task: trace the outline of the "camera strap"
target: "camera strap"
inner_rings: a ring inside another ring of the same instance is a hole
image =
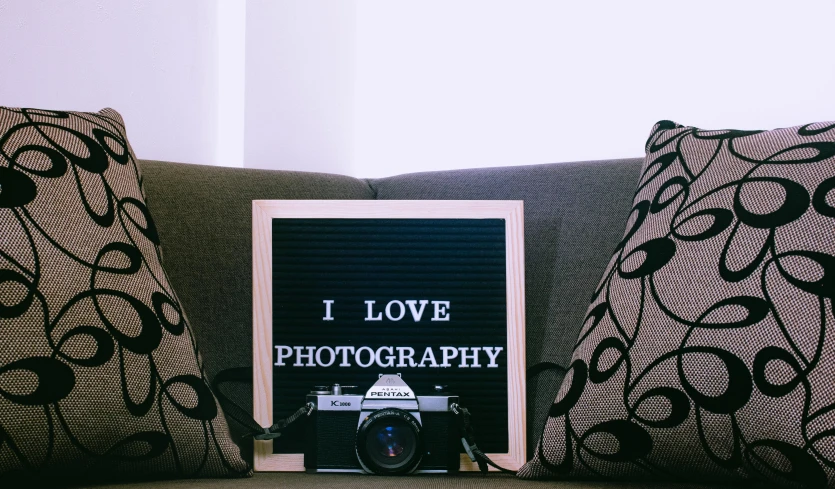
[[[263,427],[254,420],[250,413],[228,397],[220,388],[222,384],[233,382],[252,383],[252,367],[240,367],[227,369],[218,373],[212,381],[212,388],[226,415],[244,427],[248,430],[244,437],[251,437],[257,440],[270,440],[280,437],[283,430],[300,419],[304,419],[310,415],[314,409],[313,403],[308,403],[301,407],[288,417],[280,420],[268,428]],[[488,473],[488,465],[502,472],[515,474],[515,471],[504,468],[492,461],[476,444],[471,421],[471,414],[468,409],[458,404],[452,404],[452,410],[458,423],[463,447],[472,461],[478,464],[481,473]],[[529,379],[547,370],[559,370],[565,373],[566,367],[550,362],[541,362],[528,369],[527,375]]]
[[[212,387],[226,415],[233,419],[248,430],[244,437],[251,437],[257,440],[270,440],[280,437],[283,430],[295,422],[310,415],[314,407],[312,403],[308,403],[301,407],[288,417],[281,420],[269,427],[263,427],[255,421],[251,415],[237,403],[232,400],[218,387],[222,384],[230,382],[252,382],[252,370],[248,367],[242,368],[232,368],[221,371],[215,377],[212,383]]]
[[[494,462],[482,451],[478,447],[475,442],[471,419],[471,414],[468,409],[458,404],[453,404],[452,409],[459,423],[459,429],[461,436],[461,442],[466,452],[472,461],[478,464],[480,471],[485,474],[489,471],[488,466],[492,466],[501,472],[506,473],[515,474],[516,472],[502,467]],[[555,363],[546,361],[534,365],[527,370],[527,378],[529,379],[536,376],[545,371],[552,370],[559,370],[565,373],[566,369],[562,366]]]
[[[516,472],[502,467],[495,463],[484,453],[478,447],[475,441],[471,420],[471,414],[468,409],[454,402],[450,408],[455,415],[459,425],[459,429],[462,444],[467,454],[473,462],[477,463],[480,470],[485,475],[489,470],[488,465],[491,466],[504,473],[516,474]]]

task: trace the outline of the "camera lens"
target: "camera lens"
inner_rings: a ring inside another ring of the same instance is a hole
[[[403,426],[396,426],[400,423],[390,423],[386,426],[375,427],[375,437],[368,437],[368,442],[372,447],[376,448],[379,454],[385,457],[396,457],[401,455],[404,451],[405,447],[414,444],[414,437],[412,433],[407,431]]]
[[[357,453],[364,466],[372,472],[380,474],[392,474],[407,473],[414,469],[420,461],[423,452],[420,434],[420,424],[412,415],[405,411],[393,408],[389,408],[372,413],[359,428],[357,436]]]

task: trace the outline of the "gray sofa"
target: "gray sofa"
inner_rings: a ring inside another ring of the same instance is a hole
[[[327,174],[239,169],[148,161],[140,161],[149,206],[161,236],[164,265],[194,329],[209,377],[226,368],[251,365],[252,340],[251,265],[251,201],[257,199],[502,199],[525,201],[526,318],[528,366],[546,361],[567,366],[591,294],[613,249],[622,237],[642,159],[617,160],[421,173],[369,180]],[[412,487],[670,487],[670,484],[585,482],[531,482],[500,475],[414,476],[407,480],[355,475],[313,475],[294,473],[257,473],[253,478],[237,480],[189,480],[136,483],[144,487],[342,487],[386,487],[405,483]],[[551,369],[528,381],[528,452],[530,457],[563,375]],[[242,452],[251,461],[251,443],[243,443]],[[242,386],[239,398],[251,399],[251,393]],[[678,487],[696,487],[700,485],[674,484]]]

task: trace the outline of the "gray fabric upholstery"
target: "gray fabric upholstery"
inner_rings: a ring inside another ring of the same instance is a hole
[[[624,228],[642,159],[622,160],[423,173],[367,181],[332,175],[225,168],[140,161],[149,205],[161,237],[164,265],[191,321],[210,377],[223,368],[251,365],[251,199],[520,199],[525,201],[526,259],[527,353],[529,366],[545,360],[566,366],[592,292]],[[349,475],[311,475],[295,473],[270,473],[243,480],[176,480],[97,487],[151,488],[230,487],[248,488],[303,487],[388,487],[404,483],[403,479]],[[648,487],[702,488],[711,486],[663,484],[659,485],[594,482],[532,482],[491,474],[487,479],[477,475],[410,477],[407,483],[414,488],[463,487],[643,488]],[[563,375],[548,371],[529,384],[529,447],[536,442]],[[241,396],[250,399],[249,391]]]
[[[139,164],[146,191],[149,210],[154,219],[160,236],[163,263],[184,310],[191,323],[209,379],[225,368],[252,366],[252,294],[251,201],[261,199],[372,199],[374,193],[364,181],[344,176],[297,172],[282,172],[181,164],[141,160]],[[251,412],[251,389],[240,385],[236,394],[243,406]],[[242,443],[244,458],[251,461],[252,443]],[[229,423],[234,437],[239,435],[236,423]]]
[[[490,474],[486,477],[475,474],[463,474],[455,476],[433,475],[417,475],[404,478],[400,477],[369,476],[357,474],[324,474],[286,473],[257,473],[253,478],[232,480],[226,479],[176,480],[100,486],[90,486],[99,489],[186,489],[197,488],[204,489],[233,487],[237,489],[291,489],[314,488],[365,489],[407,487],[411,489],[438,489],[445,488],[468,489],[510,488],[593,489],[706,489],[714,486],[698,484],[654,483],[632,483],[588,481],[526,481],[506,475]]]
[[[373,199],[373,192],[364,181],[344,176],[298,172],[282,172],[195,165],[139,160],[150,212],[155,220],[160,237],[164,264],[196,333],[200,350],[210,377],[224,368],[252,365],[252,259],[251,230],[252,200],[265,199]]]
[[[527,361],[529,366],[546,360],[567,367],[591,295],[615,247],[621,239],[643,158],[594,162],[569,163],[408,174],[369,181],[378,199],[468,200],[472,199],[525,200],[525,244]],[[545,423],[547,410],[553,402],[563,375],[551,370],[530,382],[528,388],[528,451],[530,455]]]

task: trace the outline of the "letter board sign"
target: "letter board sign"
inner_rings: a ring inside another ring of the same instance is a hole
[[[379,399],[409,399],[435,393],[438,388],[460,398],[460,403],[473,413],[473,425],[480,448],[499,463],[516,469],[525,462],[524,294],[522,202],[511,201],[253,201],[255,418],[266,426],[295,412],[315,386],[342,385],[343,394],[367,395]],[[298,422],[274,441],[256,441],[256,470],[303,470],[305,428]],[[408,386],[370,389],[382,374],[399,374]],[[463,454],[461,470],[473,470],[477,467]]]

